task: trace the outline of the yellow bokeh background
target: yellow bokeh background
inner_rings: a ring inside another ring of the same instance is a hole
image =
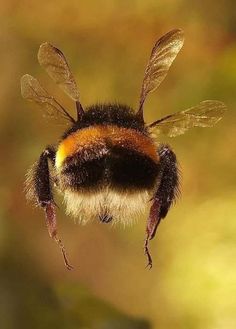
[[[1,178],[0,193],[0,321],[5,328],[124,328],[119,319],[106,326],[106,319],[109,315],[110,309],[104,314],[102,307],[82,296],[87,294],[108,306],[133,319],[146,319],[138,328],[213,329],[236,329],[236,270],[235,266],[236,252],[235,238],[236,226],[236,173],[235,169],[236,153],[235,141],[236,105],[236,4],[234,0],[215,1],[179,0],[90,1],[67,0],[49,1],[2,0],[0,4],[0,56],[1,60],[0,89]],[[223,119],[213,128],[206,129],[196,128],[175,139],[163,138],[176,152],[182,173],[182,196],[160,226],[157,236],[151,243],[154,265],[152,271],[146,270],[142,247],[145,230],[145,218],[141,218],[135,225],[124,230],[122,226],[115,228],[95,222],[85,226],[76,225],[71,219],[66,217],[61,199],[57,197],[59,205],[58,216],[59,229],[75,269],[72,273],[65,270],[57,246],[49,239],[44,223],[44,213],[38,209],[33,209],[26,203],[23,188],[26,170],[37,158],[46,145],[56,142],[66,128],[62,125],[45,121],[38,107],[23,100],[20,94],[20,77],[26,73],[32,74],[73,113],[74,105],[54,84],[37,63],[37,51],[40,44],[45,41],[51,42],[63,51],[78,82],[81,94],[81,103],[85,106],[98,102],[120,101],[136,109],[143,73],[153,44],[159,37],[173,28],[182,28],[186,34],[185,44],[159,89],[148,98],[145,108],[145,120],[149,122],[176,111],[190,107],[206,99],[217,99],[226,103],[228,110]],[[126,328],[137,328],[131,324]],[[90,317],[96,319],[91,324]]]

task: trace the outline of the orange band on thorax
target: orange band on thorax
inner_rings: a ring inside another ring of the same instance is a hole
[[[153,161],[158,162],[158,156],[155,143],[153,142],[151,138],[133,129],[119,127],[112,125],[104,126],[100,125],[84,128],[73,133],[68,136],[59,144],[58,149],[56,155],[56,166],[58,169],[62,165],[64,160],[68,157],[73,155],[78,152],[82,149],[89,147],[90,148],[99,144],[104,146],[111,145],[134,149],[150,157]]]

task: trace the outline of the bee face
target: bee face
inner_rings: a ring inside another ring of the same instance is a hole
[[[65,132],[58,145],[46,148],[28,175],[27,184],[28,195],[45,211],[47,227],[50,235],[60,246],[67,268],[72,269],[67,259],[65,249],[57,234],[56,215],[52,188],[53,182],[64,195],[68,214],[78,217],[83,223],[91,219],[98,219],[104,223],[113,222],[128,222],[150,207],[146,228],[146,237],[144,249],[148,259],[148,266],[152,267],[152,262],[148,247],[149,240],[154,237],[161,219],[165,217],[178,194],[179,188],[179,173],[175,154],[168,145],[159,145],[152,136],[162,133],[172,137],[182,134],[192,127],[211,127],[220,120],[226,108],[222,102],[216,101],[203,101],[198,105],[165,117],[150,124],[144,123],[143,110],[145,101],[148,95],[158,87],[166,76],[171,65],[184,43],[183,30],[176,29],[168,33],[159,39],[153,47],[149,61],[145,71],[140,95],[139,106],[136,112],[126,105],[108,104],[94,105],[84,110],[80,102],[80,94],[75,80],[63,53],[55,47],[48,43],[41,44],[38,54],[39,63],[66,94],[76,102],[77,119],[73,118],[63,106],[41,86],[38,80],[27,74],[21,78],[21,91],[23,97],[40,105],[47,116],[54,117],[61,117],[70,123],[70,128]],[[50,172],[49,162],[51,162],[54,172]]]

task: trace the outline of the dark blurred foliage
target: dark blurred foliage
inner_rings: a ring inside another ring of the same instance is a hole
[[[63,0],[51,1],[2,0],[0,4],[0,56],[1,60],[0,91],[1,108],[0,113],[1,180],[0,193],[0,256],[1,260],[0,293],[0,328],[56,328],[149,328],[148,321],[156,328],[195,329],[230,329],[236,327],[235,306],[236,286],[235,282],[236,272],[234,262],[236,254],[235,241],[236,220],[235,126],[236,46],[236,4],[235,0],[214,1],[210,0],[200,1],[175,0],[93,1]],[[59,229],[76,270],[68,272],[64,269],[60,253],[47,235],[42,211],[30,208],[26,203],[23,191],[23,183],[26,170],[37,158],[46,145],[57,141],[66,127],[45,121],[37,107],[22,100],[19,85],[20,77],[26,73],[32,74],[73,113],[73,105],[57,88],[38,65],[36,56],[39,44],[47,40],[63,50],[77,79],[80,88],[82,104],[87,105],[100,101],[118,101],[136,107],[144,69],[152,47],[157,38],[171,29],[184,28],[186,36],[185,46],[178,56],[166,79],[157,92],[150,96],[145,106],[145,117],[148,122],[175,111],[190,107],[205,99],[218,99],[226,103],[229,110],[221,122],[212,129],[194,129],[183,136],[173,139],[165,139],[176,151],[182,169],[182,197],[160,227],[157,237],[151,244],[155,267],[150,271],[146,270],[142,249],[145,225],[145,218],[126,230],[93,223],[86,226],[77,226],[66,216],[59,196],[60,209],[58,213]],[[148,322],[136,320],[144,317]]]

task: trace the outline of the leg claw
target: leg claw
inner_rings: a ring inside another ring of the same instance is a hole
[[[146,266],[145,267],[146,269],[147,267],[150,271],[152,267],[152,259],[151,261],[148,257],[148,262]]]

